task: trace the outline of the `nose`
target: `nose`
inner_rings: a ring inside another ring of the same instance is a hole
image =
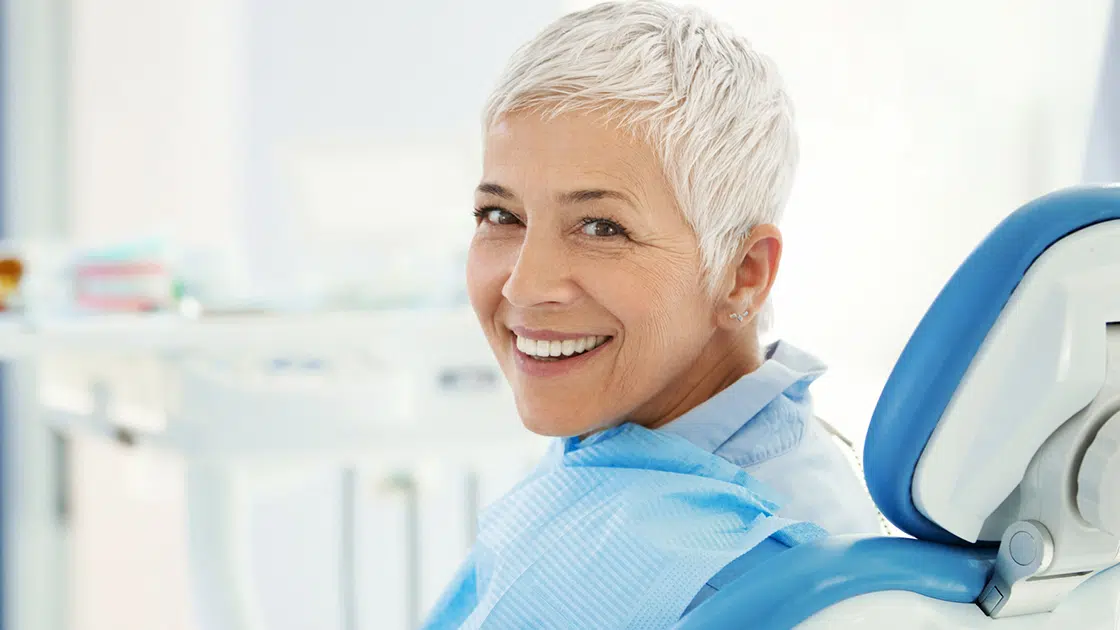
[[[526,232],[513,268],[502,289],[502,296],[515,307],[525,308],[554,305],[563,305],[572,303],[578,295],[578,286],[572,277],[571,270],[572,266],[563,244],[554,237],[530,228]]]

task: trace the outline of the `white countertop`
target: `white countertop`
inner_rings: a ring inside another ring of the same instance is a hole
[[[194,318],[170,314],[150,314],[96,315],[39,319],[29,319],[16,315],[0,315],[0,360],[28,358],[45,353],[120,353],[150,352],[158,354],[198,350],[253,351],[278,347],[327,348],[352,346],[356,341],[391,339],[399,335],[413,336],[439,330],[477,330],[473,314],[467,309],[450,309],[400,310],[283,314],[210,315]]]

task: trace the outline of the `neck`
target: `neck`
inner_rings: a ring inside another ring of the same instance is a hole
[[[629,421],[654,429],[664,426],[724,390],[745,375],[755,371],[762,363],[762,355],[756,331],[752,325],[750,330],[740,331],[719,331],[707,345],[696,360],[680,374],[678,378],[653,399],[629,416]]]

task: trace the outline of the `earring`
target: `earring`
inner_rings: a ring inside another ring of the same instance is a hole
[[[750,313],[749,308],[741,313],[730,313],[729,317],[736,320],[737,322],[742,323],[745,317]]]

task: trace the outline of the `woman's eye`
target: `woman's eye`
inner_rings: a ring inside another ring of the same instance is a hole
[[[623,235],[625,234],[624,230],[617,224],[611,221],[602,219],[592,219],[584,222],[582,229],[583,233],[588,236],[605,238]]]
[[[475,213],[481,220],[492,225],[516,225],[520,222],[517,216],[505,210],[497,208],[484,208]]]

